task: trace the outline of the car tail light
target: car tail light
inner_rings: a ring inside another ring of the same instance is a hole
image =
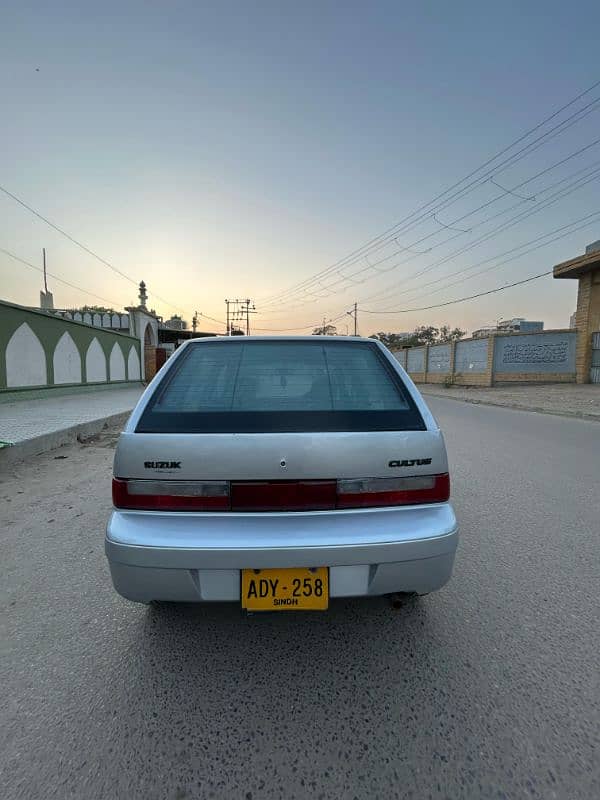
[[[383,478],[340,480],[337,484],[337,508],[352,508],[409,505],[427,503],[444,502],[449,499],[450,491],[449,474],[393,478]]]
[[[226,511],[230,509],[229,492],[229,483],[225,481],[183,481],[129,480],[113,478],[112,489],[114,507],[126,509],[171,511]]]
[[[231,482],[231,510],[236,511],[288,511],[331,510],[336,508],[336,480],[316,480],[314,481],[297,481]]]
[[[113,478],[112,490],[114,507],[122,509],[166,511],[231,511],[240,512],[307,511],[411,505],[448,501],[450,492],[449,474],[392,478],[375,478],[340,480],[272,481],[224,481],[128,480]]]

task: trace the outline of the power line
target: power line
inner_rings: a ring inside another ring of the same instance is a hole
[[[293,327],[293,328],[278,329],[266,328],[262,328],[254,327],[255,330],[263,332],[285,332],[300,331],[318,328],[322,326],[322,321],[309,325]],[[333,318],[326,321],[326,324],[330,324],[339,320],[345,316],[347,312],[346,311]]]
[[[541,195],[597,165],[600,161],[596,161],[582,169],[576,171],[556,182],[538,190],[535,198],[519,196],[516,191],[556,168],[600,143],[600,137],[592,142],[554,163],[510,189],[501,188],[505,194],[513,195],[520,198],[520,202],[485,219],[474,225],[469,231],[508,213],[528,201],[534,200]],[[457,224],[501,199],[505,195],[498,196],[478,206],[452,222],[450,227]],[[408,248],[403,248],[386,256],[373,264],[373,266],[378,266]],[[437,230],[408,245],[411,248],[438,234]],[[418,254],[424,254],[458,237],[452,236]],[[359,273],[352,273],[352,277]],[[406,260],[397,265],[406,263]]]
[[[395,235],[386,236],[376,247],[377,251],[388,244],[391,239],[395,239],[399,233],[407,232],[426,219],[433,218],[433,211],[446,208],[464,197],[476,188],[485,184],[491,177],[502,172],[500,168],[505,169],[513,165],[544,145],[549,140],[562,133],[567,129],[595,110],[594,106],[600,102],[600,97],[596,99],[520,150],[483,175],[453,194],[433,209],[412,220],[408,217],[408,221],[403,228],[394,230]],[[309,279],[298,285],[297,290],[307,291],[305,287],[314,283],[314,279]],[[363,252],[354,258],[347,260],[343,266],[350,266],[364,256]],[[318,274],[321,278],[332,272],[334,268],[330,268]]]
[[[428,202],[401,220],[382,234],[370,241],[376,241],[395,229],[426,208],[433,204],[491,164],[500,157],[512,149],[575,103],[600,85],[600,79],[571,100],[497,153],[482,164]],[[528,148],[540,139],[544,138],[550,133],[599,101],[596,99],[560,123],[541,137],[528,145],[524,149]],[[358,252],[366,248],[369,243],[354,252]],[[510,156],[510,160],[519,153]],[[492,172],[499,168],[495,167]]]
[[[309,288],[305,288],[301,291],[305,294],[312,294],[313,298],[323,299],[328,296],[327,292],[332,293],[331,290],[335,287],[339,287],[339,285],[351,279],[352,283],[357,283],[352,279],[368,270],[368,267],[363,267],[353,272],[348,276],[344,276],[342,280],[338,280],[325,286],[322,284],[322,277],[319,281],[319,283],[325,290],[326,294],[317,295],[314,291],[310,292]],[[588,149],[588,146],[576,151],[566,158],[559,161],[543,170],[536,175],[532,176],[532,178],[519,184],[515,188],[519,188],[529,182],[567,161],[569,158],[574,157],[584,150]],[[510,208],[500,212],[485,220],[474,227],[478,227],[486,222],[488,222],[503,214],[507,213],[527,201],[524,199]],[[500,198],[498,197],[491,201],[484,203],[472,211],[466,214],[454,221],[455,223],[461,221],[473,213],[475,213]],[[429,248],[429,251],[435,247],[438,247],[457,238],[463,234],[463,232],[459,231],[448,238]],[[373,264],[369,264],[369,266],[374,268],[379,264],[390,259],[397,255],[399,251],[397,251],[388,255]],[[434,232],[417,240],[409,245],[411,247],[424,241],[436,235],[439,231],[434,231]],[[387,269],[383,270],[375,270],[380,273],[388,272],[392,269],[394,269],[398,266],[412,260],[413,256],[410,257]],[[349,287],[341,287],[334,290],[337,292],[343,291]],[[598,140],[594,140],[589,146],[594,146],[598,144]],[[532,213],[536,213],[540,208],[538,204],[538,207],[532,209]],[[538,192],[538,196],[544,191],[548,191],[552,186]],[[560,185],[566,178],[554,185]],[[596,103],[600,102],[600,98],[599,98],[593,102]],[[412,225],[405,229],[409,230],[415,225]],[[526,213],[522,218],[524,219],[529,215]],[[466,249],[470,249],[471,245],[467,245]],[[362,282],[369,279],[370,278],[365,278]],[[342,275],[342,273],[338,271],[338,274]],[[433,218],[433,214],[429,216]],[[396,237],[393,241],[397,241]],[[346,265],[350,267],[350,264]]]
[[[371,314],[399,314],[420,311],[430,310],[467,301],[473,299],[492,294],[539,279],[540,278],[552,274],[553,270],[548,271],[535,275],[525,279],[498,287],[494,289],[433,305],[418,308],[398,309],[391,311],[384,311],[360,309],[361,312]]]
[[[411,298],[413,300],[443,291],[476,276],[492,271],[527,255],[594,224],[600,219],[600,210],[599,210],[536,238],[496,256],[475,264],[444,277],[450,278],[472,270],[477,267],[511,254],[518,250],[523,251],[502,260],[498,263],[455,281]],[[566,231],[534,247],[526,248],[561,231]],[[431,281],[426,287],[437,283],[437,281]],[[414,292],[425,287],[415,287]]]
[[[600,210],[597,210],[568,224],[555,229],[509,250],[477,263],[455,273],[454,275],[462,274],[461,272],[469,271],[490,261],[499,259],[511,254],[518,250],[523,251],[475,274],[478,275],[498,268],[523,256],[540,249],[596,223],[600,217]],[[382,315],[400,313],[408,313],[412,311],[422,311],[440,307],[462,301],[462,299],[471,299],[501,290],[500,289],[489,292],[485,292],[457,300],[450,301],[425,307],[400,309],[365,309],[361,306],[357,310],[364,313]],[[438,290],[441,291],[462,282],[468,278],[465,278],[442,287]],[[545,239],[558,233],[561,234],[545,242],[537,244],[541,239]],[[517,282],[508,286],[519,285],[522,282]],[[339,319],[345,314],[342,314],[331,321]],[[417,296],[426,296],[432,292]],[[523,283],[527,282],[532,279],[526,279]],[[528,246],[533,244],[537,245],[533,247]],[[550,274],[547,272],[542,274]],[[528,247],[529,249],[523,250]]]
[[[398,234],[398,228],[407,224],[412,227],[420,220],[431,215],[432,211],[446,207],[460,197],[464,197],[468,190],[476,185],[480,185],[499,172],[501,167],[506,169],[544,144],[593,111],[600,98],[595,99],[503,161],[485,174],[459,190],[432,209],[430,207],[463,184],[534,133],[590,92],[600,85],[599,80],[521,136],[447,189],[383,232],[332,265],[313,276],[281,292],[266,298],[263,302],[279,299],[291,292],[300,290],[326,274],[342,266],[348,266],[352,261],[362,257],[367,251]]]
[[[46,273],[55,280],[69,287],[77,290],[110,304],[113,309],[120,305],[114,301],[98,295],[88,290],[67,281],[57,276],[50,272]],[[11,252],[3,248],[0,248],[0,252],[8,256],[16,261],[37,271],[43,273],[43,269],[23,259]]]
[[[0,191],[9,197],[35,216],[75,245],[120,276],[137,287],[138,282],[106,260],[54,223],[33,208],[20,198],[0,184]],[[150,292],[150,294],[168,306],[180,311],[183,310],[178,306],[173,304],[161,297],[156,292]]]
[[[199,316],[203,317],[221,325],[225,326],[226,322],[225,321],[216,319],[202,312],[199,312]]]
[[[472,242],[454,251],[424,267],[406,278],[404,282],[413,280],[451,261],[458,256],[495,237],[518,224],[524,220],[542,211],[586,185],[600,178],[600,166],[591,173],[574,182],[545,200],[539,202],[537,206],[530,210],[516,215]],[[415,289],[404,289],[399,292],[391,286],[370,295],[367,299],[372,300],[384,296],[389,296],[390,292],[395,295],[409,293]]]
[[[537,197],[540,198],[534,206],[530,206],[474,240],[453,251],[406,277],[404,282],[413,280],[486,242],[566,197],[596,179],[600,170],[600,160],[592,163],[537,191]],[[405,289],[399,292],[394,286],[389,286],[370,295],[362,300],[373,300],[391,294],[407,294],[419,289],[420,287]],[[512,211],[525,203],[524,199],[519,202],[477,223],[474,228],[488,223]],[[390,272],[412,260],[415,256],[409,256],[379,272]],[[515,188],[519,188],[552,169],[548,167],[530,178],[522,182]],[[445,245],[458,237],[455,233],[433,246],[429,250]],[[545,194],[573,179],[578,178],[549,197],[541,198]],[[576,154],[572,154],[554,165],[558,166]],[[382,263],[390,257],[386,257],[375,264]],[[294,306],[299,309],[306,304]],[[589,146],[575,152],[580,153]],[[336,284],[329,284],[330,290]],[[321,299],[335,292],[331,291]],[[390,256],[398,255],[398,250]],[[599,139],[592,144],[600,143]],[[360,270],[352,275],[357,275]],[[417,243],[429,237],[425,237]],[[287,310],[291,310],[288,305]]]

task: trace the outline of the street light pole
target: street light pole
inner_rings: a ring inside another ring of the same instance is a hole
[[[353,308],[353,310],[345,312],[350,316],[353,317],[354,323],[354,336],[357,336],[358,327],[357,320],[357,315],[358,311],[357,306],[357,302],[355,302]]]

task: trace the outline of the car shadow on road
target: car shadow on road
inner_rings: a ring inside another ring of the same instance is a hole
[[[428,606],[432,601],[427,598],[410,598],[399,609],[393,608],[388,598],[333,599],[327,612],[282,612],[246,614],[233,604],[165,604],[149,606],[139,618],[136,640],[138,649],[137,667],[143,680],[145,673],[156,682],[157,674],[179,672],[204,679],[225,677],[239,687],[284,675],[296,675],[304,682],[319,685],[327,673],[343,671],[349,675],[357,671],[368,677],[372,686],[383,672],[388,681],[390,667],[424,657],[430,647]],[[278,681],[279,688],[294,684]]]

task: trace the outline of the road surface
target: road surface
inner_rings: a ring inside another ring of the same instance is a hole
[[[453,581],[442,591],[394,612],[383,599],[335,601],[327,614],[242,617],[234,606],[150,608],[129,604],[113,593],[103,555],[103,527],[107,516],[113,437],[107,434],[94,443],[67,447],[33,459],[0,483],[2,679],[0,741],[3,798],[177,800],[188,798],[382,798],[557,798],[573,800],[600,796],[599,660],[600,424],[431,398],[431,406],[445,429],[451,459],[455,502],[463,533]]]

